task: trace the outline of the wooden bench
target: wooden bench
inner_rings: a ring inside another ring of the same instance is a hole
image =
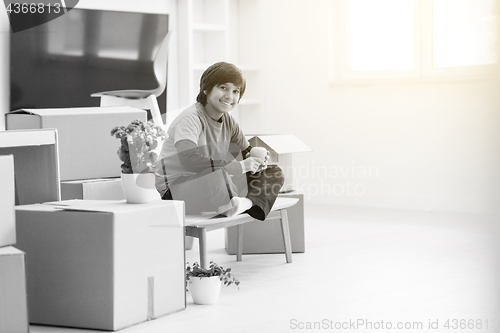
[[[200,265],[208,268],[206,251],[207,245],[206,233],[210,231],[233,226],[237,226],[237,261],[242,261],[243,243],[243,224],[257,220],[247,214],[241,214],[233,217],[224,217],[218,216],[210,218],[202,215],[186,215],[185,220],[185,235],[194,237],[199,239]],[[282,228],[285,251],[286,263],[292,263],[292,253],[288,218],[286,209],[294,205],[298,202],[298,198],[282,198],[278,197],[273,206],[265,221],[260,221],[263,222],[274,219],[280,219]]]

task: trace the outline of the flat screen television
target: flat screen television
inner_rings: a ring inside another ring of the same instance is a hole
[[[93,92],[127,89],[153,89],[157,87],[153,71],[153,57],[161,41],[168,31],[168,14],[158,14],[97,10],[74,8],[63,15],[42,24],[23,31],[12,33],[10,37],[10,72],[11,94],[10,109],[34,108],[91,107],[100,105],[100,98],[90,97]],[[166,99],[165,92],[158,99],[161,111],[165,113]]]

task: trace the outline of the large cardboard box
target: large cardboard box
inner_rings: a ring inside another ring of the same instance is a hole
[[[11,333],[25,333],[29,332],[28,314],[26,284],[26,258],[25,253],[11,246],[0,248],[0,332]]]
[[[28,300],[31,323],[37,324],[107,330],[117,330],[184,309],[186,305],[185,291],[184,220],[184,203],[180,201],[164,201],[160,200],[145,204],[128,204],[123,201],[70,200],[57,202],[16,207],[18,247],[27,253],[30,259],[27,266],[28,286]]]
[[[61,196],[62,200],[80,199],[91,200],[120,200],[124,199],[124,194],[122,188],[121,178],[98,178],[96,179],[83,180],[63,181],[61,183]]]
[[[295,136],[289,134],[287,135],[250,135],[246,136],[250,144],[254,147],[258,146],[266,148],[270,153],[270,164],[278,164],[283,171],[285,178],[285,182],[281,190],[282,193],[290,192],[297,189],[296,178],[298,171],[294,165],[292,158],[295,153],[312,151],[309,147]]]
[[[243,254],[284,253],[284,245],[280,220],[270,220],[263,222],[258,221],[247,223],[243,225]],[[299,200],[295,205],[287,209],[289,223],[292,252],[297,253],[301,253],[305,252],[305,237],[304,214],[304,195],[296,192],[292,192],[284,194],[280,194],[280,197],[298,198]],[[237,246],[237,226],[226,228],[225,235],[225,247],[228,254],[236,254]]]
[[[60,173],[61,180],[73,180],[112,177],[119,177],[121,171],[120,167],[121,163],[116,153],[120,145],[119,140],[109,134],[114,126],[125,126],[136,119],[147,120],[146,111],[126,106],[112,107],[67,108],[51,109],[24,109],[12,111],[6,115],[6,125],[8,130],[15,129],[30,129],[53,128],[58,129],[59,143]]]
[[[15,195],[14,172],[14,160],[12,155],[8,155],[6,156],[0,156],[0,171],[1,169],[0,183],[0,247],[10,245],[14,245],[16,241],[15,224],[15,212],[14,208],[15,204]]]
[[[58,148],[57,131],[53,129],[44,129],[42,130],[6,131],[0,131],[0,155],[13,155],[14,159],[15,187],[15,201],[16,205],[39,203],[49,201],[60,200],[60,186],[58,156]]]

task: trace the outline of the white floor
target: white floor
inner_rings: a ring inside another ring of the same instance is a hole
[[[189,294],[187,307],[184,311],[119,331],[123,333],[168,332],[283,332],[306,331],[370,332],[500,332],[500,251],[499,217],[470,214],[433,213],[391,210],[317,206],[306,206],[306,253],[293,254],[293,263],[287,265],[283,254],[243,256],[243,262],[235,262],[235,256],[228,256],[224,249],[224,235],[222,231],[209,232],[209,258],[225,266],[232,267],[233,273],[241,282],[240,288],[224,287],[217,305],[194,305]],[[34,326],[30,327],[32,333],[57,332],[77,333],[94,332],[90,330]],[[197,245],[187,253],[187,261],[197,261]]]

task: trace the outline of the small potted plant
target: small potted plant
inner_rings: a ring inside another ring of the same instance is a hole
[[[123,163],[121,164],[122,184],[127,202],[134,203],[140,203],[147,202],[154,198],[159,197],[154,186],[154,165],[158,157],[155,151],[163,141],[165,137],[165,133],[163,129],[150,121],[137,120],[132,121],[128,126],[120,126],[114,127],[111,131],[111,135],[121,140],[121,145],[117,152],[119,158]]]
[[[186,275],[186,285],[189,286],[189,290],[195,304],[213,304],[217,302],[220,292],[222,282],[226,287],[233,284],[239,287],[240,282],[231,274],[231,268],[226,269],[212,261],[211,261],[208,269],[202,268],[198,263],[194,263],[192,267],[187,262]]]

